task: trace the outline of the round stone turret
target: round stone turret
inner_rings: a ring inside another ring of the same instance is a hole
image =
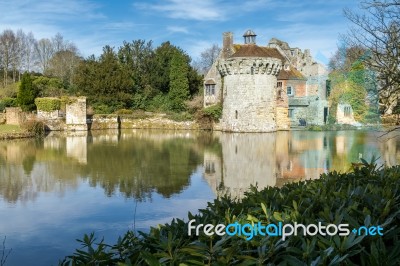
[[[276,93],[277,76],[281,68],[282,62],[280,59],[271,57],[231,57],[219,62],[218,67],[219,72],[223,78],[222,98],[223,108],[221,126],[223,131],[240,132],[271,132],[277,130],[276,115],[277,106],[276,103],[277,91]]]

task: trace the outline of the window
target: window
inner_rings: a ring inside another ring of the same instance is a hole
[[[277,82],[277,88],[281,88],[282,86],[282,82]]]
[[[344,116],[346,117],[350,117],[351,115],[351,107],[349,106],[345,106],[344,109]]]
[[[215,84],[207,84],[205,85],[206,89],[206,95],[215,95]]]
[[[282,99],[282,89],[278,89],[277,94],[277,99]]]
[[[235,113],[235,117],[237,120],[238,116],[238,111],[236,109]]]
[[[291,86],[287,86],[287,95],[290,96],[294,96],[294,88]]]
[[[290,118],[294,118],[294,109],[288,109],[288,117]]]

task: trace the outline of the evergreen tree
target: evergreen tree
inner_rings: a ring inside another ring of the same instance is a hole
[[[186,59],[183,54],[179,53],[175,53],[173,56],[171,61],[169,77],[170,77],[169,86],[169,94],[168,92],[170,106],[171,110],[176,111],[181,111],[185,110],[185,102],[188,98],[190,94],[189,89],[188,71],[189,71],[188,65]]]
[[[38,94],[38,90],[33,84],[32,78],[31,77],[29,73],[24,73],[22,77],[17,96],[17,102],[20,107],[25,111],[30,111],[35,110],[36,106],[35,107],[34,101]]]

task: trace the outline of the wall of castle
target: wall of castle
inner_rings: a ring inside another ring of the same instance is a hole
[[[224,77],[224,87],[222,95],[223,99],[223,112],[221,122],[222,131],[243,132],[269,132],[277,130],[276,117],[276,86],[277,80],[276,76],[281,66],[279,59],[269,58],[234,58],[222,61],[219,67],[220,72]]]
[[[287,80],[285,84],[286,84],[285,88],[288,88],[286,87],[290,86],[294,88],[294,97],[302,97],[307,96],[307,90],[306,81],[304,80]]]
[[[292,115],[290,118],[290,123],[295,126],[299,124],[299,119],[305,119],[308,126],[309,125],[324,125],[324,108],[328,106],[327,101],[323,100],[317,100],[317,97],[313,96],[308,96],[308,97],[301,99],[302,105],[293,105],[293,102],[289,101],[291,104],[288,108],[292,110]],[[308,104],[302,104],[306,102]]]
[[[217,67],[219,63],[219,59],[215,61],[206,75],[204,79],[204,83],[205,82],[210,79],[212,79],[215,83],[215,94],[213,95],[206,95],[206,91],[204,86],[204,103],[203,101],[204,107],[206,107],[219,103],[221,100],[222,83],[223,83]]]

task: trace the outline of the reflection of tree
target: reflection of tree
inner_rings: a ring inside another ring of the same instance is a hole
[[[173,135],[159,135],[151,133],[126,135],[117,141],[102,141],[95,143],[89,143],[87,147],[87,164],[83,165],[73,158],[67,157],[66,146],[66,141],[64,137],[60,137],[45,139],[44,143],[31,140],[0,143],[0,195],[10,202],[34,200],[40,192],[54,192],[63,194],[68,187],[78,187],[79,177],[87,177],[91,186],[101,186],[109,196],[118,191],[127,197],[132,197],[142,200],[150,196],[153,191],[167,197],[179,192],[189,184],[189,178],[191,174],[202,161],[202,154],[204,149],[208,144],[207,137],[201,136],[197,138],[185,138]]]
[[[166,197],[179,192],[188,184],[190,175],[202,161],[201,155],[192,148],[197,141],[193,139],[179,139],[177,138],[164,141],[157,141],[145,139],[132,138],[128,140],[121,140],[116,146],[106,145],[93,145],[88,147],[88,163],[86,167],[90,184],[95,185],[100,184],[105,190],[107,195],[112,195],[117,188],[127,197],[134,197],[138,199],[149,197],[152,191],[156,191]]]

